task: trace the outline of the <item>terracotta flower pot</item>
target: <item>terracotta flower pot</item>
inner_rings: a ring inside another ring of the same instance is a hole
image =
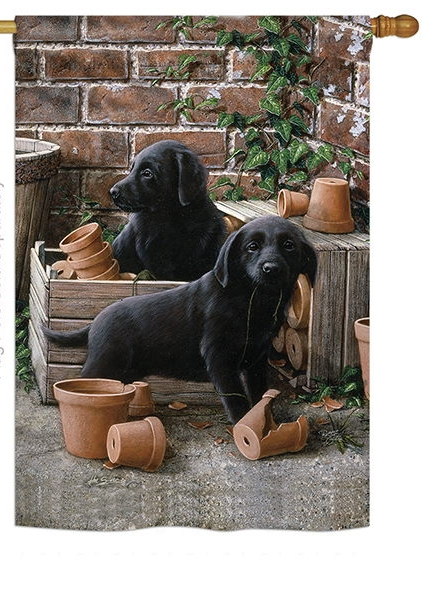
[[[75,271],[72,269],[68,263],[68,260],[61,260],[57,261],[51,265],[51,271],[56,271],[58,278],[63,279],[67,279],[71,280],[77,278]]]
[[[132,382],[136,389],[134,397],[129,406],[129,416],[134,417],[144,417],[153,414],[155,409],[154,403],[149,384],[143,381]]]
[[[298,192],[294,192],[287,189],[281,189],[279,192],[277,202],[277,208],[278,214],[282,217],[287,218],[291,216],[295,216],[304,215],[307,211],[309,203],[309,198],[306,194]]]
[[[306,444],[309,431],[308,421],[305,416],[300,416],[297,421],[277,425],[273,418],[270,405],[272,401],[281,392],[271,389],[266,392],[263,397],[233,428],[233,437],[239,451],[250,460],[256,460],[261,458],[289,452],[296,452],[302,449]]]
[[[317,231],[328,233],[345,233],[352,232],[355,227],[351,212],[349,186],[347,180],[327,177],[316,179],[313,188],[307,213],[303,219],[303,224],[306,228]]]
[[[279,330],[276,337],[272,340],[272,345],[275,350],[280,353],[286,352],[285,351],[285,337],[286,331],[288,327],[287,323],[284,323]]]
[[[300,274],[294,288],[294,291],[287,312],[287,321],[290,326],[295,329],[303,329],[307,328],[309,324],[311,304],[311,286],[309,278],[304,274]]]
[[[59,246],[62,251],[70,256],[74,260],[79,260],[87,257],[100,251],[103,247],[102,232],[100,226],[96,223],[91,223],[82,226],[76,229],[69,234],[60,242]]]
[[[244,224],[244,222],[237,218],[230,215],[226,215],[223,219],[225,223],[227,232],[229,234],[241,228]]]
[[[165,455],[166,445],[166,437],[165,430],[161,421],[156,417],[148,417],[143,420],[117,424],[110,427],[107,438],[107,449],[109,459],[112,463],[132,467],[136,467],[152,473],[161,465]]]
[[[85,458],[105,458],[107,454],[106,440],[109,428],[116,423],[120,423],[126,420],[128,416],[128,406],[135,393],[135,385],[124,385],[121,381],[106,379],[71,379],[58,382],[54,384],[54,395],[59,404],[64,437],[67,450],[73,455]]]
[[[365,394],[368,399],[370,395],[370,372],[369,364],[370,348],[369,344],[370,338],[370,318],[362,318],[355,321],[354,326],[356,339],[358,340],[359,351],[361,368]]]
[[[100,251],[85,258],[78,260],[74,260],[70,257],[68,257],[67,261],[69,265],[76,273],[79,279],[90,279],[104,273],[110,269],[112,265],[112,248],[108,242],[104,242]]]
[[[286,346],[286,353],[294,369],[298,371],[303,369],[307,366],[308,354],[308,336],[306,331],[289,328],[286,332],[286,336],[285,340]]]
[[[111,266],[108,270],[96,276],[83,279],[84,281],[109,280],[115,280],[120,279],[119,268],[119,264],[116,259],[112,259]]]

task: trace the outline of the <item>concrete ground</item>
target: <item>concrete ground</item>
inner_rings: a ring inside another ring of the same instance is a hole
[[[301,452],[253,461],[247,460],[240,454],[226,428],[227,424],[221,406],[198,406],[190,402],[183,411],[173,411],[165,405],[156,410],[165,427],[171,447],[161,469],[154,474],[124,467],[111,470],[104,469],[102,460],[91,460],[74,457],[65,450],[58,407],[41,405],[36,392],[27,394],[18,383],[16,398],[16,524],[24,526],[87,530],[127,530],[155,526],[186,526],[225,530],[256,528],[308,530],[332,530],[367,526],[369,518],[368,443],[368,419],[366,410],[357,410],[348,421],[348,433],[364,444],[362,448],[348,449],[342,454],[335,444],[328,445],[331,424],[327,422],[324,408],[313,408],[305,404],[290,404],[290,394],[282,393],[273,412],[277,421],[290,420],[304,413],[308,416],[311,428],[308,444]],[[193,429],[189,421],[212,421],[212,426],[203,430]],[[341,410],[332,414],[336,422],[344,422],[351,411]]]

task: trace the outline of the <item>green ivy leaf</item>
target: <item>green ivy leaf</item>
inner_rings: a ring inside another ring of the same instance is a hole
[[[209,185],[209,190],[213,190],[227,185],[232,186],[234,187],[235,185],[230,178],[231,177],[225,176],[223,176],[218,178],[215,182],[215,183],[210,186]]]
[[[254,128],[249,128],[245,134],[243,139],[247,142],[251,142],[260,138],[260,135],[258,130]]]
[[[324,161],[323,157],[318,154],[314,152],[314,153],[310,154],[306,159],[306,165],[309,171],[313,170],[317,167]]]
[[[250,148],[248,152],[245,160],[243,164],[243,170],[249,170],[254,169],[262,165],[266,165],[269,160],[269,154],[263,150],[259,145],[255,145]]]
[[[269,79],[268,88],[267,87],[268,92],[272,92],[284,87],[288,84],[288,82],[287,78],[283,76],[276,72],[274,72],[270,75]]]
[[[342,148],[338,150],[340,154],[344,155],[352,159],[356,158],[355,157],[355,155],[353,151],[349,148]]]
[[[300,183],[305,182],[308,178],[308,174],[302,171],[297,171],[297,172],[291,175],[287,180],[287,182],[292,183]]]
[[[217,98],[211,98],[203,101],[198,104],[194,107],[196,110],[205,108],[209,107],[213,107],[217,105],[219,103],[219,99]]]
[[[289,41],[285,38],[279,38],[273,42],[272,45],[274,49],[278,52],[280,56],[284,58],[285,57],[289,54],[290,46],[290,45]]]
[[[281,25],[280,21],[276,17],[270,16],[265,16],[260,18],[257,22],[259,27],[261,27],[270,32],[277,34],[279,34],[281,30]]]
[[[238,186],[228,190],[223,194],[223,197],[231,201],[232,201],[236,202],[241,200],[244,199],[243,188],[242,188]]]
[[[278,116],[282,115],[281,114],[281,103],[279,97],[275,94],[268,94],[266,97],[261,99],[259,103],[260,107],[269,112]]]
[[[232,124],[233,124],[234,120],[234,118],[233,114],[223,112],[219,115],[218,119],[217,126],[223,128],[227,127]]]
[[[290,144],[288,148],[290,155],[290,160],[292,164],[296,164],[300,158],[309,152],[309,148],[306,143],[298,141],[294,139]]]
[[[249,125],[258,122],[258,121],[263,119],[263,115],[260,113],[258,113],[253,115],[247,116],[245,120],[247,125]]]
[[[319,90],[317,87],[313,86],[308,86],[310,87],[303,88],[302,91],[303,96],[315,105],[319,105]]]
[[[288,121],[284,120],[280,120],[275,124],[275,128],[276,132],[280,135],[285,142],[287,142],[290,140],[292,132],[292,124]]]
[[[232,32],[228,32],[228,31],[223,30],[218,32],[216,41],[216,45],[219,46],[224,46],[230,44],[233,40],[233,36]]]
[[[333,160],[335,153],[334,149],[331,145],[327,144],[323,144],[325,145],[320,146],[316,152],[322,159],[329,163]]]
[[[288,121],[292,123],[295,127],[298,133],[306,133],[308,132],[308,128],[306,124],[301,118],[296,115],[291,115],[288,119]]]
[[[226,163],[237,156],[242,154],[245,155],[246,153],[244,150],[239,148],[240,149],[235,149],[228,157],[225,161]]]
[[[288,165],[290,158],[289,152],[286,148],[282,150],[274,150],[271,154],[271,158],[278,168],[278,169],[281,174],[285,174],[287,171]]]
[[[271,193],[275,193],[276,181],[276,177],[272,176],[268,176],[258,183],[258,187],[267,191]]]
[[[267,64],[260,66],[254,73],[250,79],[250,81],[254,81],[257,79],[261,79],[267,73],[272,69],[271,65]]]
[[[345,176],[348,176],[350,173],[352,169],[352,165],[348,162],[339,161],[337,164],[338,167],[342,172]]]

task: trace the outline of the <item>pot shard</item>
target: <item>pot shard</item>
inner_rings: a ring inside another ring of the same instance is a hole
[[[239,451],[249,460],[255,460],[265,457],[277,455],[289,452],[299,452],[306,444],[309,431],[308,419],[304,416],[300,416],[296,421],[276,425],[271,410],[271,402],[281,393],[277,390],[271,389],[266,392],[263,397],[233,428],[233,437]]]
[[[138,468],[148,472],[152,472],[158,469],[162,463],[165,455],[167,441],[164,427],[161,421],[156,417],[148,417],[142,420],[125,423],[116,424],[110,427],[107,438],[107,450],[109,459],[112,463],[130,467]]]

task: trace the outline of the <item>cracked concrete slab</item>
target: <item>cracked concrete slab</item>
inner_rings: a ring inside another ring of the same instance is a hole
[[[311,424],[311,431],[307,447],[303,451],[250,462],[240,454],[226,429],[227,423],[221,407],[189,405],[184,411],[174,411],[163,405],[157,412],[166,429],[171,449],[160,470],[153,473],[122,467],[109,471],[102,466],[104,461],[83,459],[72,456],[65,450],[58,408],[54,406],[43,406],[34,392],[27,394],[19,384],[17,391],[16,428],[16,524],[24,526],[87,530],[126,530],[157,526],[186,526],[225,530],[253,528],[311,530],[332,530],[367,526],[369,518],[368,444],[367,413],[363,410],[357,411],[350,420],[351,431],[365,446],[358,451],[347,449],[343,455],[335,445],[324,446],[317,421],[323,413],[304,404],[292,405],[284,392],[275,413],[289,419],[305,412]],[[187,422],[209,420],[213,426],[203,430],[193,429]],[[345,419],[347,411],[335,414],[335,419]],[[215,443],[216,438],[223,438],[223,443]]]

